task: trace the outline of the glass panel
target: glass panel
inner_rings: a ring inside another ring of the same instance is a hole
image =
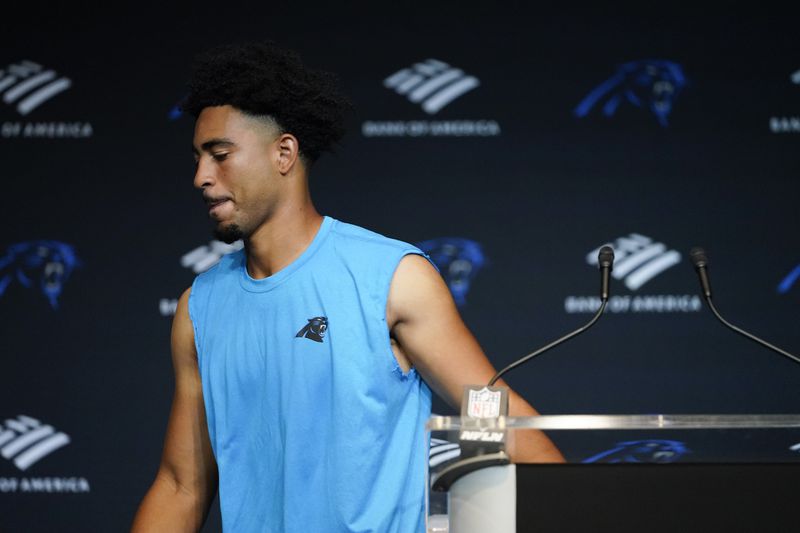
[[[531,440],[537,433],[542,432],[553,442],[568,463],[588,465],[620,463],[644,464],[729,463],[800,463],[800,414],[773,415],[657,414],[653,415],[551,415],[525,418],[505,417],[484,419],[433,416],[427,426],[431,438],[428,511],[430,531],[436,531],[436,523],[445,523],[449,508],[447,491],[455,479],[474,468],[468,465],[484,459],[495,464],[503,462],[494,458],[500,448],[494,443],[496,435],[503,433],[506,441],[504,448],[514,457],[519,457],[518,447]],[[485,449],[459,440],[465,432],[474,439],[481,436],[486,443]],[[548,462],[524,460],[519,462]]]

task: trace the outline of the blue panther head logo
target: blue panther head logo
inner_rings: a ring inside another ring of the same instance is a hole
[[[652,440],[643,440],[620,442],[614,447],[582,461],[584,463],[671,463],[677,461],[689,451],[685,444],[679,441],[651,439]]]
[[[180,100],[173,105],[168,112],[168,119],[171,121],[175,121],[179,119],[184,116],[183,106],[185,102],[188,97],[188,93],[187,95],[182,96]]]
[[[0,259],[0,296],[2,296],[9,285],[15,280],[27,288],[37,287],[48,300],[53,309],[58,308],[58,299],[66,282],[74,270],[81,264],[72,246],[58,241],[46,240],[39,240],[14,244],[8,247],[5,254]]]
[[[482,267],[486,264],[486,258],[479,243],[465,238],[437,238],[418,243],[418,247],[429,256],[442,274],[450,290],[457,305],[462,307],[466,302],[466,296],[473,281]]]
[[[788,293],[797,280],[800,279],[800,265],[798,265],[782,280],[777,289],[780,294],[784,294]]]
[[[304,337],[317,342],[323,342],[323,340],[328,328],[328,318],[323,316],[318,316],[307,320],[309,322],[296,334],[296,338]]]
[[[637,107],[646,107],[654,114],[661,125],[667,127],[668,117],[679,94],[688,83],[680,64],[665,60],[643,60],[625,63],[619,66],[616,73],[589,93],[573,111],[578,118],[584,118],[599,101],[606,100],[602,107],[604,116],[612,116],[623,101],[627,101]]]

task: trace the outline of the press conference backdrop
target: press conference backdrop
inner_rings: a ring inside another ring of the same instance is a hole
[[[0,249],[0,453],[0,528],[4,531],[120,531],[126,528],[157,467],[172,393],[169,333],[176,300],[197,275],[236,247],[213,241],[201,196],[193,188],[192,119],[179,113],[192,55],[212,44],[266,38],[298,50],[309,65],[337,73],[355,107],[344,142],[312,168],[311,191],[320,212],[420,246],[437,262],[468,325],[498,369],[586,322],[598,306],[597,248],[611,243],[617,256],[608,311],[592,330],[507,375],[508,382],[543,413],[797,413],[800,406],[800,366],[724,329],[704,307],[687,253],[696,244],[707,249],[716,304],[729,320],[792,352],[800,351],[800,248],[799,229],[800,49],[792,18],[751,13],[623,15],[617,10],[547,14],[516,8],[408,5],[378,12],[310,5],[285,12],[265,6],[132,11],[117,15],[67,9],[5,20],[0,53],[0,140],[3,165]],[[758,452],[757,462],[795,462],[800,434]],[[438,399],[435,412],[452,412]],[[219,528],[216,513],[207,529]],[[684,447],[700,447],[687,436]]]

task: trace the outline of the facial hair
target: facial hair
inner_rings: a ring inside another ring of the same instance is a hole
[[[219,225],[215,227],[213,233],[215,238],[227,244],[231,244],[236,241],[241,240],[244,236],[244,234],[240,227],[236,224],[229,224],[227,225]]]

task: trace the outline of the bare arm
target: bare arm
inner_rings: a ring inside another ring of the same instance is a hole
[[[387,308],[387,318],[396,354],[401,365],[413,365],[435,392],[456,409],[460,408],[464,385],[487,384],[496,372],[472,334],[463,322],[447,287],[440,275],[427,260],[417,255],[407,255],[399,264],[392,281]],[[523,435],[519,435],[515,446],[509,446],[514,462],[563,462],[564,458],[550,440],[540,431],[525,431]],[[509,416],[530,416],[538,414],[520,395],[509,390]],[[497,385],[507,386],[504,381],[498,380]]]
[[[217,470],[209,441],[192,325],[188,312],[189,289],[180,298],[172,328],[171,346],[175,378],[175,391],[167,429],[161,463],[154,482],[144,497],[133,522],[132,533],[171,532],[196,532],[202,527],[217,489]]]

